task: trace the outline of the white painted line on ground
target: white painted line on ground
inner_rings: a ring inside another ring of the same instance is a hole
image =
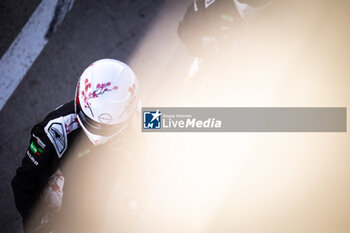
[[[12,43],[9,48],[0,60],[0,112],[6,103],[31,66],[43,49],[48,41],[45,37],[50,27],[51,31],[47,34],[52,34],[52,27],[54,31],[60,22],[62,21],[65,15],[71,8],[75,0],[43,0],[34,12],[20,33]]]

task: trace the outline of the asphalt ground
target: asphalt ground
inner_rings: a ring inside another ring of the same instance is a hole
[[[30,0],[28,1],[24,0],[16,1],[12,1],[2,0],[0,3],[0,19],[2,23],[0,25],[1,36],[0,39],[0,55],[2,56],[6,51],[12,42],[16,37],[28,20],[34,11],[41,1],[39,0]]]

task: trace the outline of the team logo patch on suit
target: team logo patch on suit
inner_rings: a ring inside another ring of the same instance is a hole
[[[45,131],[50,140],[54,146],[56,151],[59,158],[61,158],[63,154],[67,148],[67,136],[66,131],[64,127],[63,118],[61,117],[50,121],[45,128]]]
[[[43,154],[43,149],[39,147],[36,146],[33,141],[32,141],[30,145],[30,148],[32,152],[40,156],[41,156],[42,152]]]
[[[209,6],[215,2],[215,0],[205,0],[205,8],[209,7]]]

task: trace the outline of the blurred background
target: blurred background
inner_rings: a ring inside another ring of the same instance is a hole
[[[93,61],[107,57],[122,60],[132,67],[141,83],[141,101],[145,107],[199,106],[262,107],[348,107],[350,102],[349,85],[350,27],[349,2],[344,0],[298,1],[274,1],[274,10],[267,18],[263,18],[242,36],[230,40],[229,47],[201,56],[201,65],[197,74],[200,79],[197,84],[188,84],[188,72],[195,57],[178,37],[178,27],[192,1],[182,0],[127,1],[123,0],[76,0],[73,6],[45,46],[0,112],[0,232],[21,232],[21,219],[15,207],[10,182],[25,153],[29,142],[31,127],[56,107],[73,99],[76,83],[83,70]],[[350,232],[350,202],[349,137],[347,133],[334,133],[159,133],[145,134],[149,145],[145,150],[141,166],[146,170],[147,187],[142,210],[130,227],[127,209],[135,207],[134,203],[125,204],[118,180],[106,212],[104,232],[199,232],[203,233],[222,232],[312,232],[319,233]],[[41,1],[37,0],[0,0],[0,55],[4,55]],[[193,36],[204,28],[208,25],[204,23],[193,28]],[[132,158],[137,164],[137,155]]]

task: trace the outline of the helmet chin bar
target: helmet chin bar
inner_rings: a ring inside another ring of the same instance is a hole
[[[85,126],[82,121],[78,114],[77,118],[84,132],[91,142],[95,145],[100,145],[104,144],[115,136],[119,134],[126,128],[128,124],[124,124],[124,126],[118,131],[111,135],[107,136],[100,135],[91,133]]]
[[[77,103],[76,108],[76,112],[82,124],[86,130],[92,134],[97,135],[104,136],[108,137],[114,135],[118,132],[119,132],[127,126],[128,122],[126,122],[114,125],[108,125],[97,122],[89,118],[83,111],[80,106]]]
[[[108,137],[101,136],[97,135],[94,135],[85,130],[84,131],[85,133],[91,142],[95,145],[100,145],[105,144],[111,137],[112,139],[112,136]]]

